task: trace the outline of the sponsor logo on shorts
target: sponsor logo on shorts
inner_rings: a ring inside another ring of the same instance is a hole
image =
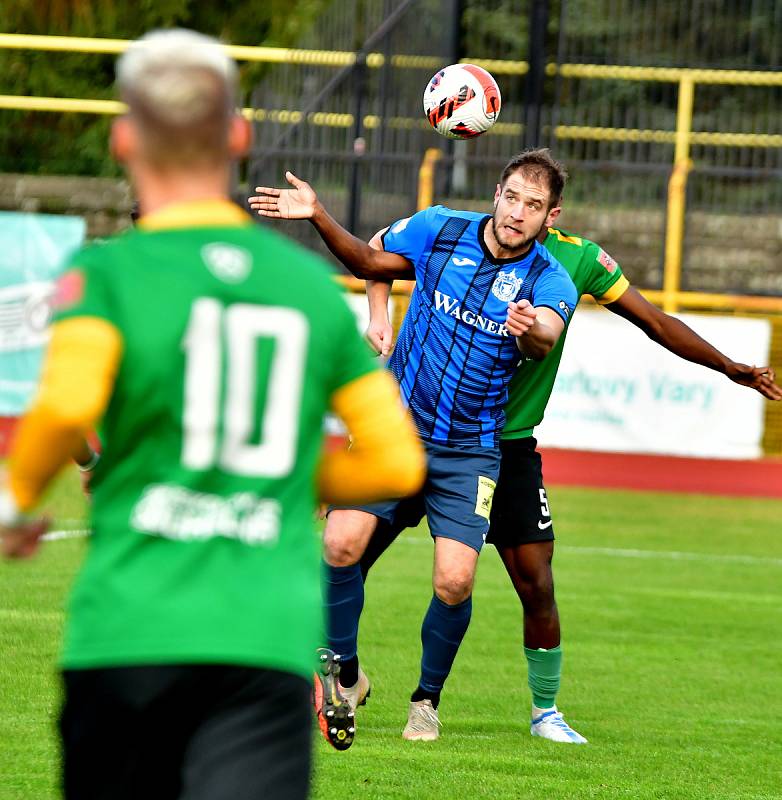
[[[488,520],[490,517],[494,493],[496,486],[496,482],[490,478],[485,476],[478,476],[477,485],[477,494],[475,510],[476,514]]]
[[[553,524],[553,520],[548,520],[547,522],[543,522],[543,520],[539,520],[538,523],[538,528],[541,530],[547,529],[549,527]]]

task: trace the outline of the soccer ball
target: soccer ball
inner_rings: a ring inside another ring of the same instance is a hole
[[[465,139],[475,137],[485,132],[498,120],[501,104],[500,89],[490,73],[480,67],[469,64],[454,64],[439,70],[428,83],[423,96],[424,111],[432,127],[439,133],[450,138]]]

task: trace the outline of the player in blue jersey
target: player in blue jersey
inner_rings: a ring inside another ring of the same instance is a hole
[[[554,550],[554,528],[533,430],[541,421],[554,384],[565,341],[564,332],[555,348],[543,362],[526,362],[518,369],[509,388],[509,400],[501,442],[502,464],[491,513],[491,528],[486,542],[495,545],[522,604],[524,653],[528,669],[528,682],[532,695],[530,734],[563,743],[581,744],[587,739],[569,726],[556,706],[562,663],[559,614],[555,598],[552,565]],[[775,370],[768,366],[755,367],[739,363],[724,355],[679,320],[654,307],[629,284],[620,267],[598,244],[561,230],[558,226],[541,232],[539,239],[570,273],[580,294],[591,294],[597,302],[637,326],[662,347],[684,359],[721,372],[737,384],[753,388],[769,400],[782,401],[782,390],[775,382]],[[366,288],[371,312],[367,336],[378,353],[387,356],[393,344],[393,330],[387,311],[391,285],[386,282],[376,282]],[[396,531],[380,528],[374,535],[360,563],[365,574],[393,540]]]
[[[329,515],[323,541],[327,570],[330,647],[342,657],[341,683],[352,706],[363,703],[370,686],[358,663],[356,643],[364,595],[360,558],[379,524],[396,530],[415,525],[426,515],[435,544],[432,600],[423,622],[421,676],[411,699],[405,739],[432,740],[439,736],[438,700],[471,617],[471,595],[478,555],[485,540],[499,465],[499,441],[509,380],[522,358],[542,359],[556,343],[575,307],[576,289],[564,269],[535,239],[556,218],[564,181],[563,169],[543,150],[503,171],[492,215],[432,207],[391,225],[368,245],[341,228],[325,211],[311,187],[288,172],[285,177],[295,188],[286,190],[261,187],[249,203],[261,216],[310,220],[334,254],[358,277],[368,279],[413,278],[416,284],[390,365],[428,450],[429,477],[422,493],[413,499],[354,509],[334,509]]]

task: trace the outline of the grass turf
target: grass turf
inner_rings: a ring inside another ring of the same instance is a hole
[[[564,677],[559,702],[569,721],[591,741],[586,747],[560,745],[531,738],[528,732],[529,697],[521,648],[520,607],[492,547],[480,558],[473,619],[441,702],[442,736],[436,743],[407,743],[401,739],[408,699],[418,677],[420,621],[430,598],[431,544],[424,528],[406,533],[384,556],[370,575],[361,641],[362,662],[374,685],[368,705],[358,711],[358,739],[348,753],[336,753],[318,739],[313,797],[322,800],[338,795],[350,798],[642,798],[759,800],[782,797],[782,574],[782,502],[553,488],[550,492],[558,538],[555,573],[563,629]],[[59,693],[54,668],[65,593],[85,547],[82,540],[50,542],[34,562],[0,565],[0,796],[4,800],[48,800],[57,796],[57,749],[54,728]],[[71,475],[48,500],[58,519],[57,527],[81,528],[83,507]]]

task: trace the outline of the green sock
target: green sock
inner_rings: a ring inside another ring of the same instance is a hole
[[[528,664],[528,684],[531,690],[534,705],[540,708],[548,708],[554,706],[560,683],[562,659],[562,652],[559,645],[550,649],[532,649],[525,647],[524,651]]]

